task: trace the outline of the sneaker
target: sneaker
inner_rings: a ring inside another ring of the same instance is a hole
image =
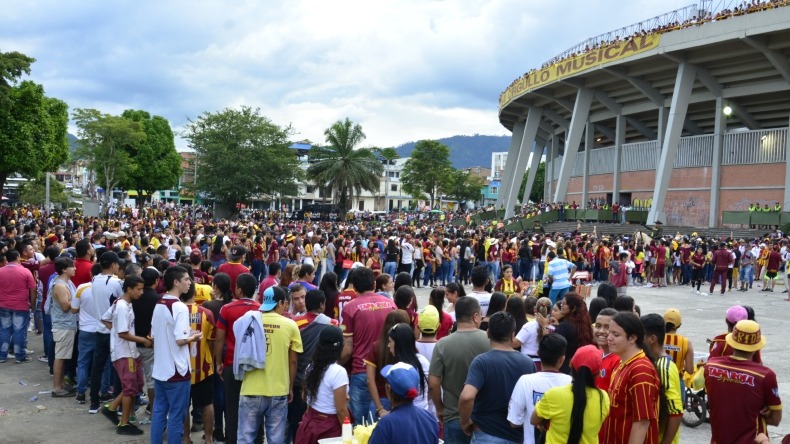
[[[19,364],[23,363],[32,362],[32,360],[29,356],[25,356],[23,359],[19,360],[20,359],[15,360],[15,363]]]
[[[700,295],[701,294],[699,290],[697,290],[696,293],[698,295]]]
[[[34,350],[26,349],[25,350],[25,351],[27,355],[31,355],[35,353],[35,351]]]
[[[101,407],[101,413],[111,421],[114,425],[118,425],[119,422],[117,412],[109,409],[108,405],[105,404],[105,405]]]
[[[76,387],[76,380],[69,376],[64,376],[64,383],[70,386],[75,387]]]
[[[39,362],[48,363],[48,359],[47,356],[43,355],[41,356],[39,356],[38,359]]]
[[[91,402],[88,412],[90,414],[97,414],[100,409],[100,404]]]
[[[78,393],[76,397],[76,402],[79,404],[85,404],[86,402],[86,398],[85,393]]]
[[[114,396],[112,394],[108,393],[103,393],[105,394],[100,394],[99,398],[100,402],[108,402],[114,400]]]
[[[214,430],[213,435],[214,441],[224,442],[225,440],[225,436],[222,430]]]
[[[145,432],[138,427],[132,424],[127,424],[121,425],[119,424],[115,432],[120,435],[141,435]]]
[[[5,363],[7,360],[7,358],[0,358],[0,363]]]
[[[141,425],[149,425],[153,422],[152,421],[150,418],[147,418],[140,420],[138,424]]]

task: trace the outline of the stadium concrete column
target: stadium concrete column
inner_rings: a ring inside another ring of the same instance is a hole
[[[550,149],[548,143],[536,144],[535,145],[532,151],[532,156],[529,168],[526,186],[522,200],[522,204],[527,204],[530,200],[530,196],[535,180],[538,167],[539,169],[540,160],[543,154],[544,150],[548,151]],[[544,171],[544,182],[546,176]],[[554,135],[551,140],[557,137]]]
[[[582,208],[586,208],[586,203],[588,200],[588,190],[589,172],[590,154],[594,144],[594,128],[592,123],[588,120],[585,131],[585,145],[583,163],[582,186]]]
[[[514,168],[509,177],[510,186],[508,188],[508,194],[505,198],[505,219],[508,219],[514,215],[514,206],[517,201],[517,196],[527,164],[530,150],[535,142],[543,111],[542,108],[532,107],[529,111],[525,124],[517,158],[515,162],[508,161],[508,164],[514,164]]]
[[[552,138],[551,146],[547,150],[546,168],[544,174],[544,201],[549,201],[553,195],[553,184],[554,168],[553,168],[555,156],[558,151],[559,137],[555,134]]]
[[[616,115],[615,141],[614,154],[613,178],[612,193],[612,203],[619,202],[621,159],[622,145],[625,139],[626,122],[625,117],[621,114]]]
[[[657,221],[665,222],[666,218],[663,210],[668,186],[677,152],[681,134],[683,129],[690,97],[694,82],[697,68],[691,64],[684,62],[679,64],[677,72],[671,105],[668,117],[666,130],[661,148],[660,158],[656,175],[653,198],[653,203],[648,214],[647,224],[653,224]]]
[[[716,227],[718,224],[719,202],[719,191],[721,179],[721,162],[723,151],[723,135],[726,129],[726,122],[723,113],[723,97],[717,97],[715,103],[714,129],[711,183],[709,211],[709,227]]]
[[[590,88],[579,88],[574,106],[571,122],[566,136],[565,145],[565,149],[562,162],[557,180],[557,185],[554,197],[554,202],[562,202],[566,200],[566,194],[570,177],[575,165],[576,158],[584,129],[587,122],[594,93]]]
[[[790,134],[786,137],[786,156],[785,185],[784,200],[781,212],[790,212]],[[788,133],[790,133],[790,123],[790,119],[789,122]]]
[[[663,145],[669,113],[669,109],[663,106],[658,108],[657,144],[659,151]]]
[[[508,155],[503,175],[500,179],[500,186],[498,192],[495,208],[498,209],[504,204],[504,201],[512,182],[512,173],[519,154],[520,148],[524,133],[526,122],[522,121],[517,121],[514,126],[508,151]],[[493,170],[492,175],[496,173]]]

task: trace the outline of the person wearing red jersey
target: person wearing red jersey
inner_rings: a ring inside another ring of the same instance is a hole
[[[773,292],[775,281],[777,277],[779,269],[782,263],[782,258],[779,252],[779,246],[775,245],[770,251],[768,255],[766,267],[766,272],[763,281],[763,289],[760,291],[767,292]]]
[[[370,408],[370,396],[367,385],[367,378],[364,359],[368,354],[373,344],[380,335],[387,314],[397,308],[394,302],[390,299],[374,293],[374,280],[372,270],[366,268],[358,267],[350,277],[355,289],[360,293],[355,299],[345,304],[342,310],[342,327],[345,339],[344,346],[341,356],[341,362],[345,362],[352,358],[352,372],[349,395],[350,399],[349,407],[356,423],[361,424],[363,419],[368,416]]]
[[[271,287],[279,284],[280,279],[282,272],[279,263],[274,262],[268,266],[268,275],[260,284],[255,299],[256,301],[261,302],[263,299],[263,294],[265,290]]]
[[[225,397],[226,429],[225,435],[228,443],[235,444],[237,436],[239,400],[241,388],[241,381],[237,381],[233,373],[233,363],[235,347],[235,337],[232,324],[246,313],[260,308],[260,304],[252,299],[255,293],[257,282],[252,274],[248,273],[238,275],[235,294],[236,300],[223,306],[220,310],[220,316],[216,323],[216,338],[213,345],[214,355],[218,360],[215,364],[216,372],[222,375],[224,382]],[[224,358],[222,358],[223,346],[225,346]]]
[[[770,369],[752,361],[753,354],[764,347],[766,340],[762,335],[759,324],[748,319],[737,322],[732,332],[726,336],[726,343],[735,350],[731,356],[710,358],[705,366],[705,387],[707,392],[711,426],[711,443],[753,443],[758,434],[767,432],[767,425],[778,426],[782,416],[782,407],[775,373]]]
[[[682,244],[680,248],[681,259],[682,273],[682,280],[681,285],[687,285],[692,282],[693,266],[691,262],[691,258],[693,251],[688,238],[684,238]]]
[[[644,351],[644,328],[636,314],[628,312],[621,312],[612,317],[608,338],[609,350],[620,357],[621,362],[614,374],[608,391],[611,403],[609,415],[603,425],[600,436],[602,442],[609,444],[639,443],[654,444],[658,443],[659,428],[658,417],[660,389],[660,381],[655,367]]]
[[[749,319],[749,314],[747,309],[739,305],[731,307],[727,310],[725,320],[727,327],[727,332],[717,335],[711,342],[709,348],[709,358],[724,356],[730,356],[733,352],[733,348],[728,345],[726,341],[726,336],[733,331],[734,327],[739,321]],[[761,352],[758,350],[753,354],[752,361],[761,365]]]
[[[89,239],[82,239],[75,244],[77,258],[75,262],[76,273],[71,279],[75,286],[79,286],[92,281],[92,276],[90,271],[93,264],[92,258],[94,254],[94,249]]]
[[[595,378],[595,385],[600,389],[607,391],[610,387],[612,375],[620,363],[620,357],[616,354],[610,352],[608,342],[609,329],[612,317],[618,313],[614,308],[605,308],[598,313],[593,328],[593,332],[594,338],[598,347],[602,353],[602,362],[600,371]]]
[[[734,260],[726,247],[726,242],[721,242],[718,249],[712,253],[711,263],[714,268],[714,273],[711,282],[709,292],[712,295],[714,291],[716,283],[720,281],[721,285],[721,295],[724,295],[726,288],[726,277],[729,266]]]
[[[702,247],[698,247],[690,259],[692,270],[692,290],[696,285],[696,294],[700,295],[700,288],[702,283],[704,279],[703,272],[705,261],[705,256]]]
[[[341,324],[343,323],[343,311],[344,307],[358,296],[358,293],[355,289],[351,278],[355,273],[356,269],[349,270],[347,281],[347,288],[338,294],[333,317]]]
[[[666,275],[665,269],[666,257],[666,247],[663,241],[659,240],[655,248],[655,266],[653,272],[652,278],[655,286],[659,288],[666,285],[665,279]]]
[[[610,262],[612,259],[612,254],[609,248],[609,240],[603,240],[599,249],[597,253],[597,259],[599,266],[599,282],[605,282],[609,280],[609,274]]]
[[[201,270],[200,267],[203,258],[201,253],[199,249],[193,249],[189,257],[189,264],[192,269],[195,279],[194,283],[205,285],[210,284],[208,277],[208,274]]]
[[[231,247],[229,253],[229,262],[224,263],[215,271],[218,273],[225,273],[229,275],[231,279],[231,291],[235,294],[236,290],[235,286],[239,275],[246,273],[250,273],[250,270],[241,263],[247,254],[247,249],[240,245],[236,245]]]

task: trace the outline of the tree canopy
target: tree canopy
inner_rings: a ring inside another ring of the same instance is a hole
[[[113,190],[129,177],[137,167],[129,153],[133,148],[141,145],[146,139],[146,134],[142,123],[119,116],[104,114],[94,109],[76,109],[73,114],[73,118],[78,128],[79,147],[75,152],[75,158],[85,161],[89,170],[95,171],[97,178],[97,183],[102,185],[105,191],[105,203],[109,205]]]
[[[135,166],[123,179],[120,184],[123,189],[137,190],[139,200],[143,199],[143,191],[150,197],[155,191],[173,189],[177,186],[182,171],[181,164],[181,158],[175,148],[174,137],[168,121],[164,118],[159,116],[151,116],[148,112],[140,110],[127,110],[123,112],[122,117],[142,124],[146,136],[143,142],[136,145],[127,145],[126,149]]]
[[[347,212],[351,207],[357,196],[364,190],[372,192],[378,191],[383,167],[374,149],[362,148],[357,149],[358,145],[365,139],[365,135],[360,125],[354,123],[348,117],[343,121],[337,121],[329,128],[324,131],[328,146],[315,146],[310,152],[309,156],[311,164],[308,168],[307,173],[321,189],[333,191],[334,202],[343,213]]]
[[[0,87],[0,94],[7,93],[8,104],[4,107],[0,106],[0,180],[0,195],[7,178],[11,175],[17,173],[30,178],[39,176],[46,171],[51,171],[67,161],[68,153],[67,127],[68,123],[68,108],[65,102],[45,96],[43,87],[31,81],[24,81],[8,88]]]
[[[297,194],[296,181],[302,174],[295,151],[289,149],[289,137],[292,132],[291,127],[280,127],[261,114],[260,110],[244,106],[238,109],[227,108],[217,112],[205,112],[196,119],[190,121],[182,135],[195,151],[197,168],[196,191],[205,192],[206,196],[223,204],[232,212],[237,203],[248,202],[254,196],[291,196]]]
[[[26,182],[20,187],[19,194],[19,201],[25,203],[44,207],[46,200],[46,188],[45,177],[37,177]],[[50,184],[50,202],[53,204],[59,204],[65,207],[69,202],[69,198],[65,191],[64,185],[57,180],[51,177]]]
[[[456,200],[460,203],[470,201],[475,202],[482,200],[482,187],[486,184],[481,177],[473,175],[469,172],[462,170],[451,170],[449,179],[444,192],[449,198]]]
[[[13,103],[10,91],[17,80],[24,74],[30,74],[30,65],[35,62],[35,59],[18,52],[0,53],[0,109],[8,109]]]
[[[431,205],[433,207],[436,196],[449,185],[452,168],[449,158],[449,147],[436,141],[430,140],[422,140],[417,142],[409,160],[405,162],[404,168],[401,178],[404,191],[416,198],[423,198],[425,194],[429,196]]]
[[[536,174],[535,180],[529,198],[532,202],[539,202],[543,200],[544,196],[545,172],[546,165],[545,162],[540,162]],[[519,202],[523,202],[523,197],[527,183],[529,173],[529,169],[527,169],[523,176],[519,190],[518,197]]]

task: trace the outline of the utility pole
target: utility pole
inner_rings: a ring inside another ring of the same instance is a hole
[[[50,209],[50,173],[46,171],[45,176],[45,209],[48,213]]]

